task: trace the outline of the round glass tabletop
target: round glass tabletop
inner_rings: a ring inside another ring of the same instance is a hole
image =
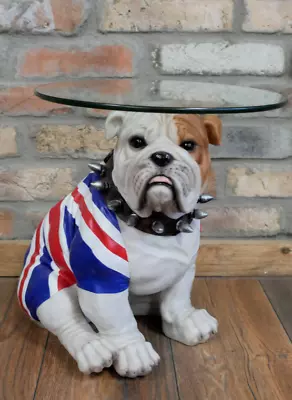
[[[150,80],[130,79],[106,79],[92,79],[51,83],[38,86],[35,91],[36,95],[45,100],[66,105],[98,109],[144,112],[175,113],[218,114],[259,112],[277,109],[282,107],[287,103],[287,99],[283,94],[273,91],[246,86],[228,85],[210,82],[198,82],[190,80],[154,79]]]

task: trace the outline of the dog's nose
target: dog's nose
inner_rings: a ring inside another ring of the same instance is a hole
[[[171,163],[173,160],[173,156],[170,154],[166,152],[164,152],[160,151],[162,152],[157,152],[152,154],[151,157],[150,157],[153,162],[160,167],[164,167]]]

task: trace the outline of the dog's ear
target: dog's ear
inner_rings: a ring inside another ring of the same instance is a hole
[[[115,111],[111,113],[110,113],[106,120],[105,125],[105,133],[106,139],[110,140],[119,135],[126,115],[126,113],[121,111]]]
[[[214,115],[208,115],[204,117],[203,116],[204,125],[207,132],[208,139],[210,144],[215,145],[220,145],[222,141],[222,124],[221,119]]]

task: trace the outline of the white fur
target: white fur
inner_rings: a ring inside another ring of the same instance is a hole
[[[159,361],[159,356],[139,331],[133,311],[139,314],[148,313],[152,306],[161,313],[164,333],[171,338],[188,345],[193,345],[206,340],[217,331],[217,321],[204,310],[195,310],[191,304],[190,295],[195,273],[195,264],[200,238],[200,225],[198,221],[193,221],[194,233],[182,233],[173,237],[160,237],[149,235],[128,226],[123,222],[119,221],[129,260],[130,280],[130,290],[115,294],[96,294],[74,287],[64,289],[41,305],[36,312],[43,326],[56,335],[76,361],[80,370],[85,373],[98,372],[112,364],[120,375],[131,377],[148,374]],[[195,207],[200,191],[201,184],[200,169],[187,152],[176,145],[176,129],[171,116],[129,113],[118,113],[111,114],[106,123],[107,137],[120,136],[114,157],[114,181],[130,206],[141,215],[150,215],[152,202],[157,203],[153,196],[162,199],[168,196],[169,192],[149,194],[146,209],[138,210],[140,191],[137,187],[143,186],[146,177],[159,172],[149,159],[152,152],[161,150],[170,152],[175,158],[174,164],[165,168],[162,172],[176,181],[182,207],[189,212]],[[130,148],[128,140],[132,134],[142,134],[149,144],[142,152]],[[161,204],[162,210],[172,216],[180,214],[173,203]],[[98,328],[98,334],[92,330],[86,318]]]

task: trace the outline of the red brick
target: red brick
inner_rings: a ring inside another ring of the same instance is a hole
[[[12,235],[13,227],[13,214],[9,211],[4,210],[0,210],[0,237],[8,237]]]
[[[35,86],[23,86],[19,87],[4,88],[0,89],[0,114],[3,113],[7,115],[47,115],[51,113],[57,114],[62,113],[67,113],[71,112],[71,108],[66,106],[46,101],[43,100],[34,95]]]
[[[45,116],[51,114],[67,114],[72,112],[72,108],[64,105],[49,102],[45,101],[34,95],[34,90],[37,86],[39,89],[41,85],[36,86],[26,86],[6,88],[0,88],[0,114],[2,113],[8,115],[26,115]],[[96,99],[99,99],[98,94],[112,96],[119,95],[121,96],[131,92],[132,88],[132,83],[131,79],[113,79],[109,80],[105,79],[97,79],[93,80],[85,80],[74,82],[58,82],[50,84],[50,90],[54,90],[56,94],[64,89],[64,92],[70,92],[70,87],[74,88],[74,92],[78,89],[81,93],[84,90],[90,90],[96,95]]]
[[[19,71],[20,75],[26,77],[49,77],[66,75],[77,76],[100,75],[110,74],[119,75],[127,75],[132,73],[133,66],[132,55],[132,51],[127,47],[120,45],[105,45],[96,47],[87,51],[82,51],[82,49],[67,50],[42,48],[30,50],[24,54]]]
[[[86,108],[84,111],[84,115],[88,117],[101,118],[105,118],[109,115],[110,111],[108,110],[104,110],[96,109]]]
[[[59,32],[68,35],[73,34],[86,20],[89,13],[91,0],[44,0],[46,1],[34,0],[26,1],[20,0],[16,0],[12,2],[8,0],[6,5],[0,5],[0,32],[21,32],[44,33],[50,33]]]
[[[75,31],[79,26],[83,24],[88,15],[88,11],[90,7],[91,2],[88,0],[50,0],[53,14],[54,18],[55,30],[66,33],[71,33]]]
[[[121,96],[127,95],[136,87],[133,87],[133,82],[129,79],[115,79],[111,80],[99,80],[94,82],[90,81],[87,83],[87,87],[89,87],[102,94],[116,96],[114,95]],[[101,111],[105,111],[107,110],[103,110]]]
[[[71,89],[75,96],[77,92],[81,92],[88,91],[91,97],[96,100],[100,99],[99,95],[118,96],[128,95],[133,89],[133,83],[131,79],[104,79],[95,79],[81,80],[57,82],[49,84],[49,88],[45,87],[44,91],[45,90],[51,91],[55,93],[60,93],[64,92],[66,95],[70,95]],[[83,94],[84,100],[93,100],[87,98]],[[42,84],[38,87],[42,89]],[[97,96],[93,98],[93,94]]]

